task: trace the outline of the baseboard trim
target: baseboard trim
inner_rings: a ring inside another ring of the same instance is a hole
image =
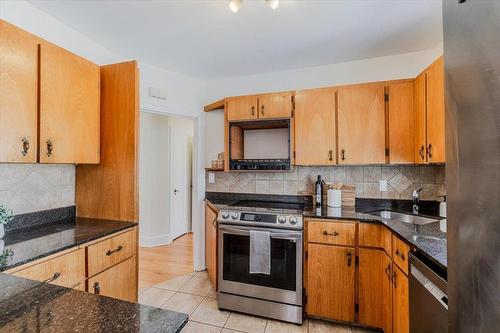
[[[153,236],[148,236],[150,237],[144,236],[139,236],[139,246],[142,247],[153,247],[170,244],[172,243],[172,239],[170,234],[163,234],[165,235]]]

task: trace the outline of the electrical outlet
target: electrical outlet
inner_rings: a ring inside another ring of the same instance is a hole
[[[382,192],[386,192],[388,189],[388,184],[386,180],[380,180],[379,183],[379,190]]]
[[[215,173],[213,172],[209,172],[208,175],[208,182],[211,184],[215,183]]]

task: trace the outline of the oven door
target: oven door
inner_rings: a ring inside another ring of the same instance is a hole
[[[295,231],[252,227],[219,225],[218,242],[218,278],[219,292],[229,293],[302,306],[302,231]],[[271,235],[271,274],[249,274],[250,230],[270,231]]]

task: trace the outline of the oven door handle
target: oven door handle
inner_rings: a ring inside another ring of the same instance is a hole
[[[301,232],[297,231],[295,232],[270,232],[270,237],[273,238],[296,240],[301,238]],[[232,228],[233,227],[220,226],[219,231],[225,232],[229,234],[244,235],[250,235],[250,230],[248,229]]]

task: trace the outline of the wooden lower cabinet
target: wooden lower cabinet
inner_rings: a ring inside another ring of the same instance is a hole
[[[383,250],[360,248],[359,251],[358,283],[359,323],[373,327],[383,327],[383,299],[384,269],[385,255]]]
[[[306,310],[309,315],[336,320],[348,322],[354,321],[355,317],[355,248],[309,243],[308,246],[308,263],[307,300]]]
[[[206,266],[209,278],[213,286],[217,289],[217,225],[216,221],[217,217],[217,212],[207,204],[205,206],[205,256]]]
[[[392,293],[393,299],[393,333],[409,333],[409,282],[408,278],[399,267],[393,264],[393,275],[392,279],[393,287]]]
[[[137,274],[129,274],[136,271],[136,258],[135,256],[123,262],[104,271],[93,277],[88,279],[88,291],[95,294],[112,297],[133,302],[137,301]]]

